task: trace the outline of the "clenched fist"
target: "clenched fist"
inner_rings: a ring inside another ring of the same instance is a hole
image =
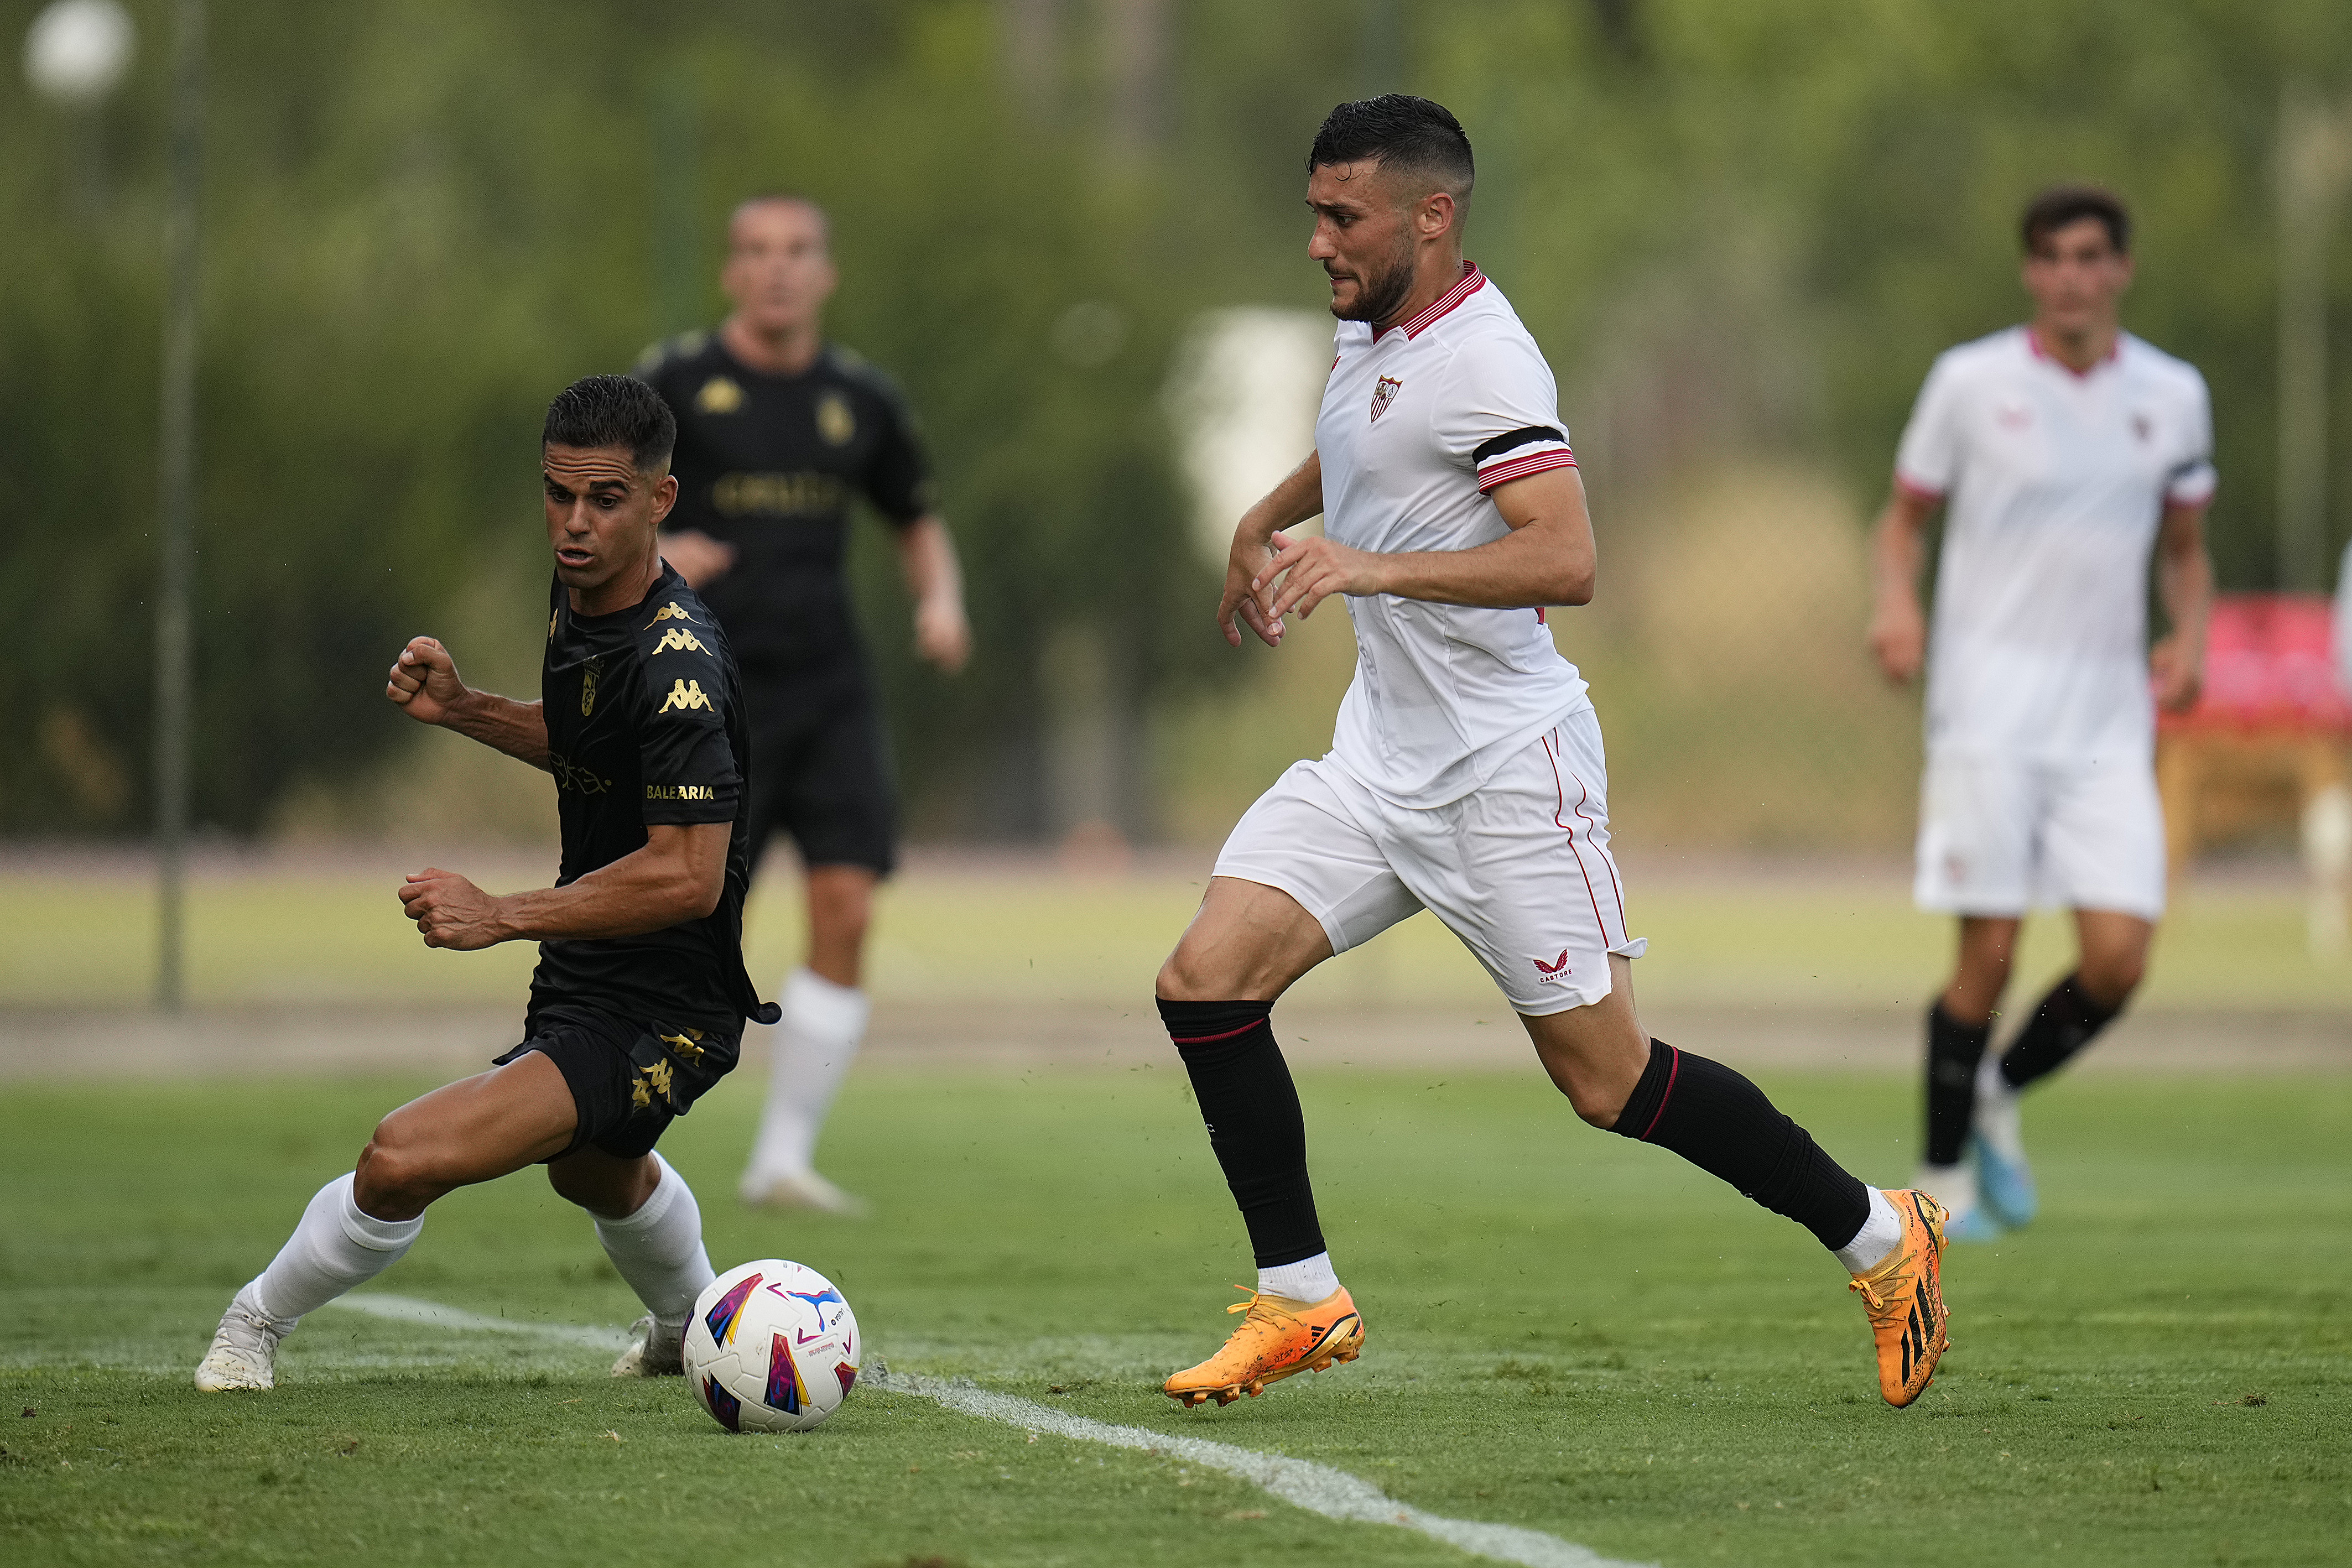
[[[471,695],[460,678],[449,653],[436,639],[421,636],[410,640],[391,669],[385,695],[420,722],[439,725],[446,723],[459,702]]]

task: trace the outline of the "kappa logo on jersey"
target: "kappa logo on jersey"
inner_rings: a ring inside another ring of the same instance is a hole
[[[652,651],[652,654],[656,655],[667,651],[680,650],[709,653],[708,648],[696,638],[693,632],[682,627],[673,627],[665,632]]]
[[[690,613],[685,611],[674,601],[654,614],[646,625],[646,630],[666,620],[679,620],[693,623],[695,620]]]
[[[715,711],[709,697],[700,690],[698,681],[677,679],[657,711],[657,715],[676,709],[681,711],[703,710]]]
[[[837,392],[828,392],[820,398],[816,405],[815,419],[819,434],[830,446],[845,446],[854,437],[856,431],[855,417],[846,400]]]
[[[1378,379],[1370,402],[1370,419],[1375,422],[1386,412],[1401,390],[1401,379],[1382,375]]]
[[[718,415],[732,413],[741,407],[745,400],[745,394],[740,385],[730,377],[720,374],[705,382],[695,396],[695,409],[700,413]]]
[[[1573,973],[1569,962],[1569,950],[1563,947],[1555,961],[1549,963],[1538,957],[1531,960],[1539,974],[1538,984],[1562,983],[1571,977]]]

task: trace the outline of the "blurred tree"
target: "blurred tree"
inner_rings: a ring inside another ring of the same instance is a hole
[[[1084,648],[1122,712],[1155,710],[1238,667],[1206,626],[1214,580],[1187,548],[1158,395],[1184,323],[1210,305],[1319,305],[1321,283],[1305,259],[1300,157],[1324,111],[1375,76],[1453,103],[1482,152],[1472,243],[1551,354],[1591,481],[1605,501],[1731,449],[1815,457],[1875,493],[1917,382],[1937,350],[2016,319],[2014,211],[2042,183],[2092,177],[2124,191],[2142,220],[2133,329],[2201,365],[2213,385],[2224,482],[2214,540],[2228,585],[2265,587],[2273,571],[2274,227],[2269,163],[2280,79],[2291,71],[2338,94],[2352,81],[2352,37],[2333,0],[2087,0],[2060,7],[2031,0],[1500,0],[1472,9],[1424,0],[719,0],[657,12],[612,0],[392,1],[359,9],[254,0],[216,11],[206,245],[196,750],[199,821],[249,831],[290,792],[352,779],[405,733],[377,691],[388,653],[476,584],[509,581],[521,615],[541,569],[530,451],[546,398],[569,378],[631,362],[657,311],[719,314],[715,284],[659,257],[712,257],[727,205],[749,188],[803,186],[834,209],[845,273],[835,330],[904,382],[927,425],[971,574],[980,657],[952,684],[906,657],[905,610],[872,529],[857,563],[918,830],[1000,836],[1040,831],[1055,661]],[[0,831],[131,832],[145,821],[155,351],[160,273],[160,50],[106,110],[113,201],[97,219],[76,215],[71,128],[20,94],[0,99],[0,566],[35,603],[0,651]],[[2352,318],[2352,246],[2338,245],[2329,287],[2339,333]],[[2352,520],[2352,486],[2330,486],[2330,559]],[[2334,451],[2352,451],[2352,397],[2337,392]],[[698,225],[690,244],[656,244],[656,221]],[[165,33],[153,4],[133,6],[145,37]],[[0,0],[19,37],[35,0]],[[1139,777],[1129,826],[1150,826]]]

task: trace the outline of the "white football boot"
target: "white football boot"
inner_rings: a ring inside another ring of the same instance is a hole
[[[223,1316],[208,1351],[194,1375],[197,1390],[209,1393],[246,1390],[265,1391],[274,1388],[274,1355],[279,1343],[299,1322],[299,1319],[282,1321],[269,1318],[253,1301],[250,1283],[236,1294]]]
[[[857,1218],[868,1213],[868,1206],[856,1196],[846,1192],[813,1170],[799,1173],[761,1175],[747,1174],[738,1188],[740,1200],[749,1207],[807,1210]]]
[[[682,1353],[683,1323],[674,1327],[660,1324],[649,1312],[632,1325],[635,1341],[616,1359],[609,1374],[615,1378],[683,1375]]]

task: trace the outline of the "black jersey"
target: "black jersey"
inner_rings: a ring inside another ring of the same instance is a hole
[[[667,565],[645,600],[626,611],[598,616],[575,615],[560,580],[553,585],[541,695],[562,832],[559,887],[644,847],[649,825],[733,822],[722,897],[711,915],[649,933],[620,938],[545,940],[532,981],[531,1008],[583,1003],[644,1024],[688,1025],[739,1035],[744,1018],[764,1016],[740,957],[742,908],[749,878],[748,781],[750,749],[736,667],[726,638],[703,603]]]
[[[860,657],[844,567],[852,505],[862,495],[895,527],[905,528],[932,509],[928,465],[896,386],[854,354],[829,344],[808,371],[793,377],[749,370],[727,352],[717,333],[694,332],[648,349],[634,371],[665,398],[679,424],[673,467],[680,495],[666,527],[698,529],[738,549],[733,570],[707,586],[707,601],[724,626],[749,677],[757,680]]]

